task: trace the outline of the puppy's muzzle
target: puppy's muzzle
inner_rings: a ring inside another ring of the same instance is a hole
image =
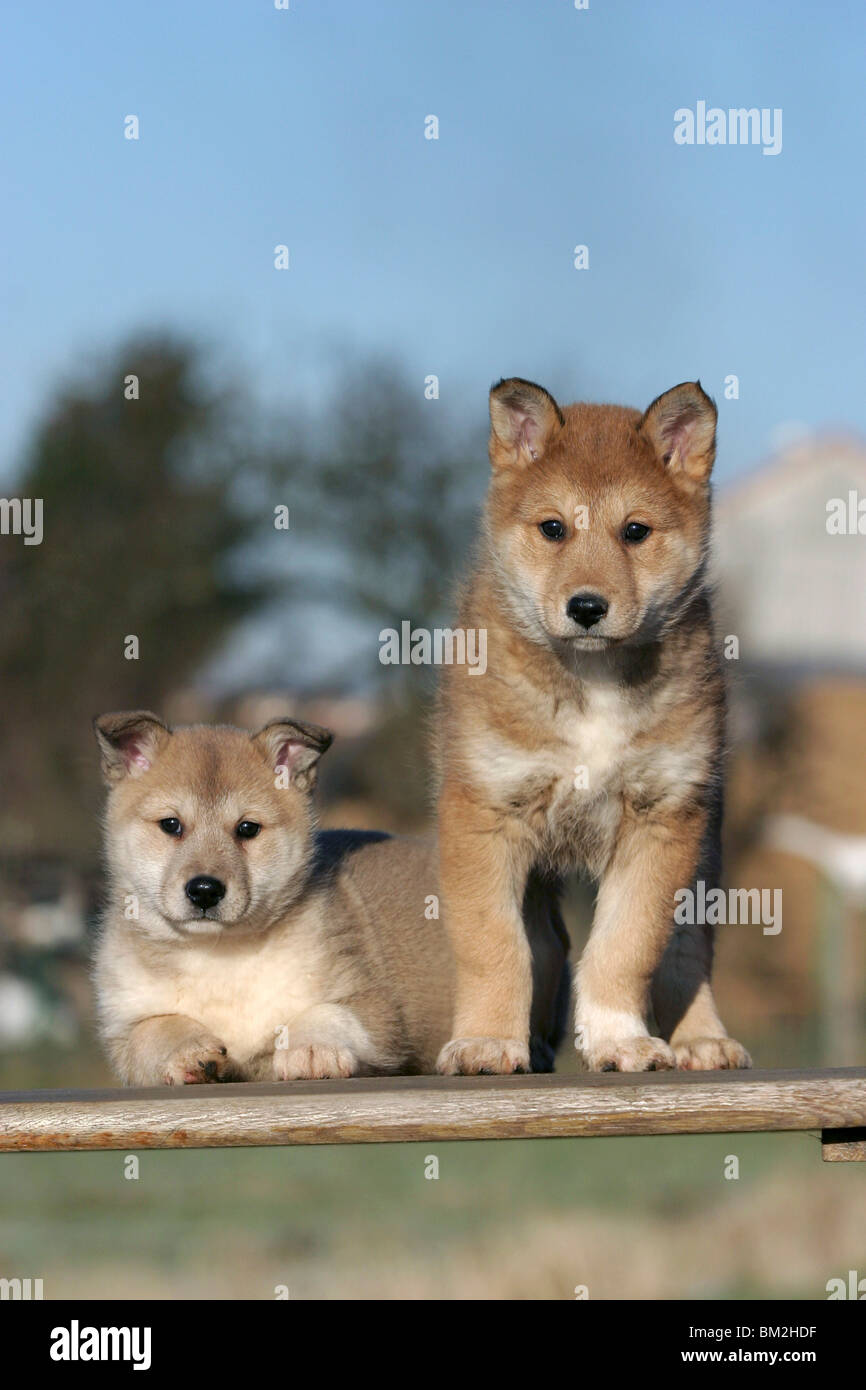
[[[216,878],[208,875],[201,875],[190,879],[185,886],[185,894],[195,907],[205,911],[214,906],[225,896],[226,888],[224,884]]]
[[[566,609],[568,616],[586,630],[598,623],[607,613],[609,605],[603,597],[595,593],[587,592],[581,592],[571,597],[567,604]]]

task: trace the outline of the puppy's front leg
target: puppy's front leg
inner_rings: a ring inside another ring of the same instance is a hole
[[[116,1068],[126,1084],[142,1086],[189,1084],[220,1081],[227,1078],[232,1068],[225,1045],[203,1025],[188,1016],[171,1014],[151,1017],[135,1023],[125,1036],[108,1039],[108,1048]]]
[[[662,816],[639,813],[626,808],[614,853],[601,881],[592,932],[577,972],[576,1042],[591,1070],[642,1071],[673,1068],[676,1064],[673,1049],[661,1038],[650,1036],[646,1021],[652,977],[663,956],[672,928],[675,893],[692,882],[705,824],[705,816],[695,810]]]
[[[529,1036],[532,995],[532,959],[521,911],[530,862],[529,843],[518,822],[503,825],[501,819],[472,801],[462,788],[446,786],[440,799],[439,822],[441,887],[446,925],[453,947],[456,969],[456,998],[452,1040],[441,1050],[436,1070],[446,1074],[507,1073],[530,1070]]]
[[[346,1078],[359,1074],[365,1070],[375,1070],[377,1058],[375,1046],[366,1029],[351,1009],[341,1005],[327,1004],[310,1008],[277,1033],[273,1056],[273,1075],[276,1080]]]
[[[713,927],[705,922],[676,922],[652,984],[653,1010],[662,1033],[669,1041],[679,1069],[697,1070],[749,1068],[752,1060],[745,1048],[728,1034],[717,1011],[710,982],[713,957]],[[690,885],[694,892],[696,881],[703,881],[706,890],[718,887],[721,859],[721,801],[711,815],[695,882]]]

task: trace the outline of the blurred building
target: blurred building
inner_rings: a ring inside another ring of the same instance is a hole
[[[866,443],[850,437],[825,436],[801,440],[739,482],[719,491],[715,511],[715,561],[720,582],[719,616],[724,632],[739,637],[741,663],[748,668],[773,668],[786,673],[866,671]],[[857,501],[864,501],[863,532],[831,533],[840,512],[848,523],[855,518]]]
[[[866,1012],[864,1008],[866,873],[866,515],[860,535],[859,502],[866,499],[866,445],[848,436],[802,439],[743,480],[720,492],[716,510],[715,563],[720,631],[728,643],[732,712],[727,807],[728,879],[739,886],[782,888],[784,925],[778,938],[727,937],[722,949],[723,990],[734,994],[749,1031],[774,1020],[787,1023],[796,1035],[813,1030],[806,1045],[830,1065],[866,1061]]]

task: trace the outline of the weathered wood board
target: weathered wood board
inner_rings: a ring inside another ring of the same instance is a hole
[[[865,1157],[852,1139],[837,1144],[834,1133],[858,1130],[866,1138],[866,1067],[805,1071],[769,1071],[456,1078],[409,1077],[273,1084],[230,1084],[148,1089],[13,1092],[0,1094],[0,1151],[29,1151],[218,1147],[524,1138],[793,1131],[823,1131],[825,1156],[833,1160]]]

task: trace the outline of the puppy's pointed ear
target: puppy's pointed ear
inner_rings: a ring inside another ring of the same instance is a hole
[[[316,782],[318,760],[333,742],[333,736],[328,730],[311,723],[287,719],[275,719],[266,724],[260,731],[252,736],[252,741],[270,768],[276,773],[285,772],[290,783],[305,791],[312,790]]]
[[[650,441],[658,458],[670,472],[696,483],[708,481],[715,457],[717,410],[713,401],[697,381],[682,383],[659,396],[651,403],[637,427]]]
[[[138,777],[148,770],[171,735],[171,731],[158,717],[147,711],[109,713],[95,718],[93,722],[94,732],[101,751],[101,768],[104,781],[110,786],[115,784],[127,776]]]
[[[490,461],[494,468],[533,464],[541,459],[552,438],[564,426],[564,417],[554,398],[542,387],[519,378],[502,379],[491,388],[489,400],[491,427],[489,446]]]

